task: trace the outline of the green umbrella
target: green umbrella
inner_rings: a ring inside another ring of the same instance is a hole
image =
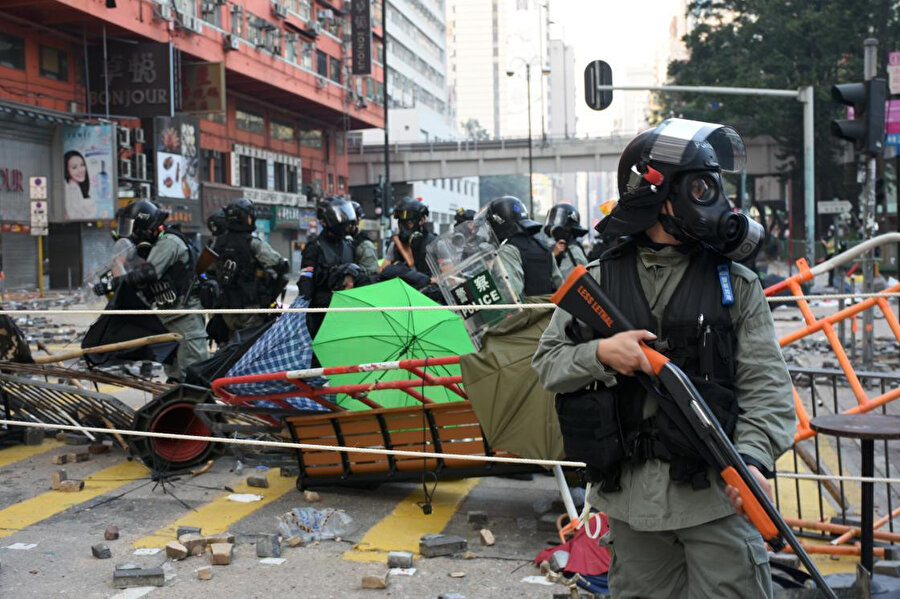
[[[323,366],[338,366],[407,359],[417,359],[465,354],[475,351],[460,315],[448,310],[422,310],[424,311],[328,312],[313,342],[314,352]],[[330,308],[408,306],[435,306],[439,305],[397,278],[372,285],[334,293]],[[404,369],[374,372],[363,372],[329,377],[331,385],[367,383],[418,378]],[[399,390],[371,391],[370,398],[385,407],[399,407],[419,404],[418,400]],[[460,396],[440,386],[424,387],[424,396],[436,402],[460,401]],[[461,374],[458,365],[425,367],[425,371],[432,376],[455,376]],[[345,395],[340,395],[337,403],[349,409],[367,409],[363,404]]]

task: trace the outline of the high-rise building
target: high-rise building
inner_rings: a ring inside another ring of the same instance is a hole
[[[389,143],[444,141],[459,138],[447,72],[447,29],[445,0],[387,0],[387,79]],[[451,228],[456,209],[478,209],[478,190],[477,177],[457,180],[443,179],[424,181],[393,182],[394,201],[404,196],[419,197],[428,205],[436,234]],[[363,144],[384,143],[384,130],[370,129],[361,133]],[[365,205],[370,199],[371,185],[360,188],[361,199],[356,199]],[[376,59],[380,64],[382,59],[379,54]]]

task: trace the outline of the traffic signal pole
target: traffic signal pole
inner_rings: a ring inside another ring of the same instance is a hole
[[[870,239],[877,233],[876,214],[876,156],[867,153],[866,164],[866,178],[864,194],[863,229],[863,241]],[[862,352],[864,366],[871,369],[874,359],[874,310],[866,310],[863,314]],[[870,81],[875,78],[877,69],[877,39],[867,38],[864,42],[864,81]],[[874,293],[874,250],[864,253],[863,268],[863,289],[865,293]]]
[[[806,256],[809,264],[815,264],[815,178],[814,155],[814,95],[812,86],[807,86],[794,90],[754,88],[699,86],[660,86],[596,85],[596,91],[609,91],[613,90],[704,93],[722,95],[743,95],[793,98],[803,104],[804,207],[805,218]]]

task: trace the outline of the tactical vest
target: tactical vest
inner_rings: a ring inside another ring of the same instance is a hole
[[[326,235],[321,235],[316,242],[319,247],[319,260],[314,266],[314,275],[315,287],[311,307],[328,307],[333,293],[327,284],[329,272],[332,267],[355,262],[354,249],[353,244],[345,238],[331,239]]]
[[[259,304],[255,273],[257,264],[251,250],[252,235],[248,232],[240,232],[228,231],[217,238],[214,249],[218,256],[216,263],[216,277],[221,289],[219,307],[234,308],[255,306]]]
[[[659,338],[653,345],[688,375],[729,436],[733,433],[739,412],[734,384],[737,338],[733,328],[728,306],[724,305],[718,267],[723,264],[730,278],[730,262],[706,250],[694,251],[690,264],[665,308],[660,332],[652,314],[637,273],[637,246],[631,241],[606,253],[600,260],[600,285],[611,301],[636,328],[655,332]],[[690,428],[676,410],[658,408],[657,413],[649,419],[643,418],[645,392],[654,394],[659,404],[672,401],[639,382],[639,378],[617,375],[617,385],[608,388],[599,382],[582,391],[557,396],[556,402],[567,458],[588,462],[588,477],[601,484],[605,492],[618,491],[621,466],[628,461],[639,463],[653,457],[670,462],[670,477],[674,482],[689,483],[696,489],[709,487],[706,472],[710,459],[698,450],[692,436],[684,434]],[[570,324],[566,334],[578,344],[593,336],[581,326]]]
[[[507,243],[517,248],[520,253],[524,275],[524,283],[523,296],[534,296],[549,295],[555,290],[552,280],[552,262],[554,258],[550,250],[532,236],[525,233],[518,233],[506,239]]]
[[[422,236],[411,245],[411,249],[414,261],[414,266],[416,270],[424,274],[430,274],[431,272],[426,259],[426,248],[438,237],[430,232],[425,232]]]
[[[184,246],[184,250],[187,256],[187,261],[182,261],[180,255],[164,273],[157,273],[158,279],[147,287],[146,294],[151,303],[161,309],[172,308],[177,303],[186,304],[185,296],[191,288],[195,274],[196,257],[191,244],[181,232],[173,228],[167,228],[163,234],[175,237],[181,241]]]

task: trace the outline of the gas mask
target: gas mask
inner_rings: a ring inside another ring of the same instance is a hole
[[[718,171],[698,171],[680,174],[671,186],[669,195],[673,214],[660,213],[659,219],[666,231],[683,242],[689,243],[699,241],[704,242],[717,252],[734,261],[741,261],[751,257],[759,249],[764,237],[764,230],[761,225],[743,213],[735,212],[724,191],[721,175]]]
[[[398,237],[405,244],[410,245],[415,241],[422,237],[419,225],[416,220],[406,219],[398,221]]]
[[[658,220],[667,232],[686,244],[701,242],[731,260],[740,261],[750,258],[757,252],[764,238],[764,228],[744,214],[735,212],[725,192],[722,172],[737,173],[744,169],[746,162],[746,150],[740,135],[730,126],[680,119],[668,119],[653,130],[642,133],[626,149],[618,166],[620,201],[607,218],[597,226],[598,233],[619,236],[636,234],[650,228]],[[671,211],[667,206],[666,200],[671,201]]]

